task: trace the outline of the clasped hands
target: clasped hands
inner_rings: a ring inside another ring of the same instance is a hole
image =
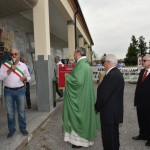
[[[16,67],[16,65],[12,65],[10,69],[12,70],[10,71],[15,71]]]
[[[14,71],[15,71],[16,67],[17,69],[16,65],[12,65],[8,71],[8,75],[9,74]],[[20,77],[20,80],[23,81],[27,81],[27,77],[23,75],[24,76]]]
[[[12,65],[7,71],[8,76],[10,73],[15,71],[16,67],[15,65]]]

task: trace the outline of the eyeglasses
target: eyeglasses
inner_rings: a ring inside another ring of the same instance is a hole
[[[10,56],[17,56],[19,54],[15,53],[10,53]]]
[[[150,61],[150,60],[142,60],[143,62]]]

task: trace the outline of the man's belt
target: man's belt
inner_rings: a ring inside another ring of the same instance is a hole
[[[23,88],[24,86],[13,88],[12,88],[5,86],[6,89],[15,90],[17,90]]]

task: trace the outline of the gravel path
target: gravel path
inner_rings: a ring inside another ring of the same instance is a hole
[[[150,150],[150,147],[146,147],[145,144],[146,141],[136,141],[132,140],[132,136],[134,136],[138,135],[138,128],[137,121],[136,110],[133,105],[134,94],[135,88],[135,84],[132,84],[126,83],[125,87],[124,96],[124,122],[120,127],[120,141],[121,145],[120,150]],[[59,110],[52,116],[49,119],[47,123],[44,127],[40,129],[31,141],[24,148],[24,150],[72,150],[71,146],[72,145],[63,141],[63,135],[61,126],[62,106],[61,106]],[[85,150],[83,149],[90,150],[103,150],[102,145],[101,139],[101,135],[99,132],[98,135],[95,140],[95,144],[91,147],[87,148],[80,148],[80,150]]]

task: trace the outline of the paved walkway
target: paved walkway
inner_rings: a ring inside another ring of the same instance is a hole
[[[13,137],[9,139],[7,139],[8,130],[7,125],[7,116],[5,107],[5,103],[3,102],[0,103],[0,150],[13,150],[20,149],[22,150],[22,146],[30,140],[35,133],[39,127],[43,125],[47,119],[52,114],[55,109],[50,112],[38,112],[37,110],[36,97],[36,93],[35,86],[31,86],[31,91],[30,89],[31,96],[32,108],[30,109],[26,109],[27,127],[27,129],[29,132],[30,133],[29,136],[23,136],[20,132],[17,126],[16,131]],[[60,106],[61,102],[57,102],[57,109],[59,109],[59,104]],[[16,124],[17,122],[17,116],[16,118]]]
[[[63,141],[63,137],[61,120],[63,105],[62,103],[60,109],[55,113],[51,116],[43,128],[40,129],[34,137],[29,143],[29,144],[24,147],[23,150],[71,150],[71,144],[67,143]],[[145,141],[136,141],[132,140],[132,136],[134,136],[138,135],[138,127],[137,123],[136,110],[133,105],[134,94],[135,88],[135,84],[132,84],[126,83],[124,97],[124,122],[121,126],[120,129],[120,140],[121,146],[120,150],[150,150],[150,147],[146,147],[145,145]],[[103,150],[102,145],[101,133],[99,131],[98,135],[95,140],[95,144],[91,147],[87,148],[82,148],[79,150],[85,150],[83,149],[90,150]]]
[[[36,101],[36,93],[34,85],[31,89],[32,105],[32,109],[30,110],[27,109],[27,128],[30,133],[29,136],[22,136],[19,131],[18,128],[15,134],[12,138],[8,139],[7,138],[8,131],[7,126],[6,113],[5,108],[1,103],[0,110],[0,150],[71,150],[71,144],[64,142],[63,139],[62,127],[61,118],[62,114],[63,104],[62,102],[57,102],[57,107],[51,112],[47,113],[37,112]],[[132,84],[126,83],[125,89],[124,104],[124,122],[122,126],[121,124],[120,131],[120,140],[121,146],[120,150],[150,150],[150,147],[146,147],[145,145],[145,141],[136,141],[132,140],[132,136],[134,136],[138,135],[138,127],[137,123],[136,110],[133,105],[134,94],[135,88],[135,84]],[[101,133],[99,132],[95,140],[95,144],[91,147],[87,148],[81,148],[81,150],[87,149],[88,150],[103,150],[102,146],[101,137]],[[96,91],[96,85],[95,87],[95,93]]]

